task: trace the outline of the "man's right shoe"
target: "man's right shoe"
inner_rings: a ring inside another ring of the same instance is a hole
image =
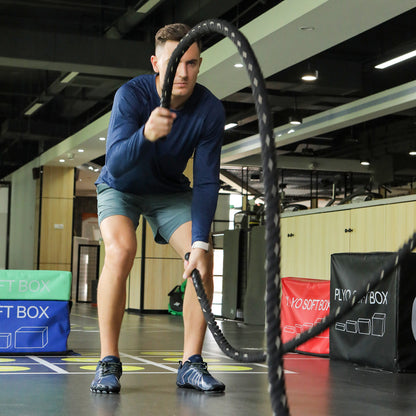
[[[122,374],[122,364],[118,357],[112,356],[108,356],[103,358],[97,365],[95,377],[90,386],[90,391],[96,393],[119,393],[121,386],[119,381]]]
[[[179,367],[177,375],[177,386],[183,388],[189,388],[207,392],[222,392],[226,389],[223,383],[216,379],[208,372],[207,365],[202,359],[201,355],[192,355],[185,363],[179,362]]]

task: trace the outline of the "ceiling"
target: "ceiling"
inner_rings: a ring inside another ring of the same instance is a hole
[[[192,26],[205,19],[217,17],[229,21],[241,29],[252,45],[265,76],[278,150],[279,180],[286,203],[292,203],[314,197],[328,200],[335,194],[341,198],[362,188],[377,190],[382,186],[393,194],[412,191],[416,176],[416,159],[408,154],[416,145],[416,57],[383,70],[375,69],[374,65],[416,48],[416,0],[389,1],[287,0],[283,1],[253,0],[179,0],[175,1],[159,0],[126,1],[106,0],[0,0],[0,123],[0,179],[28,162],[62,146],[67,161],[83,170],[89,161],[98,170],[104,163],[104,143],[96,144],[97,135],[104,136],[115,90],[134,75],[152,72],[149,58],[153,51],[153,35],[161,25],[181,20]],[[263,193],[257,121],[247,75],[232,65],[240,60],[232,43],[215,35],[204,38],[203,65],[198,79],[221,99],[226,110],[227,122],[236,122],[237,126],[225,131],[221,176],[224,190],[242,190],[258,195]],[[318,69],[318,81],[303,82],[299,75],[308,67]],[[286,123],[296,109],[304,123],[294,128]],[[36,103],[39,107],[31,116],[24,113]],[[62,145],[69,137],[74,142],[73,149]],[[370,166],[364,168],[359,162],[365,158],[370,160]],[[80,142],[84,151],[81,157],[77,152]]]

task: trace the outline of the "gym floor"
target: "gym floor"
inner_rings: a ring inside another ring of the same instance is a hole
[[[85,415],[94,416],[156,416],[236,416],[272,415],[268,393],[267,366],[263,364],[242,364],[234,362],[222,354],[211,335],[207,334],[204,350],[204,358],[209,364],[210,371],[226,384],[226,392],[222,394],[208,394],[190,390],[177,388],[175,384],[177,363],[181,356],[182,340],[182,318],[169,315],[141,315],[126,313],[123,323],[120,346],[123,364],[122,389],[121,394],[92,394],[89,390],[99,352],[99,335],[96,309],[88,304],[75,304],[71,313],[71,333],[67,346],[74,354],[63,356],[0,356],[0,416],[11,416]],[[287,354],[285,358],[286,386],[292,416],[344,416],[364,415],[393,416],[416,415],[416,374],[392,373],[355,366],[350,363],[297,354]],[[221,322],[221,327],[231,344],[237,347],[263,348],[265,339],[264,328],[259,326],[248,326],[234,322]]]

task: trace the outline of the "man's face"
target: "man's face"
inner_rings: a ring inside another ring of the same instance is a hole
[[[177,69],[172,89],[172,105],[174,105],[176,100],[180,105],[189,98],[192,93],[197,80],[197,76],[199,72],[200,65],[202,60],[199,49],[196,43],[193,43],[182,57],[178,66]],[[162,89],[168,63],[171,55],[179,42],[171,41],[167,41],[163,46],[159,46],[156,51],[156,56],[152,56],[151,60],[154,71],[159,73],[159,88]]]

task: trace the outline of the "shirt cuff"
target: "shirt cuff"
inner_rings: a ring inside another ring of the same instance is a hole
[[[199,248],[204,250],[208,252],[209,250],[209,243],[201,241],[196,241],[192,244],[192,248]]]

